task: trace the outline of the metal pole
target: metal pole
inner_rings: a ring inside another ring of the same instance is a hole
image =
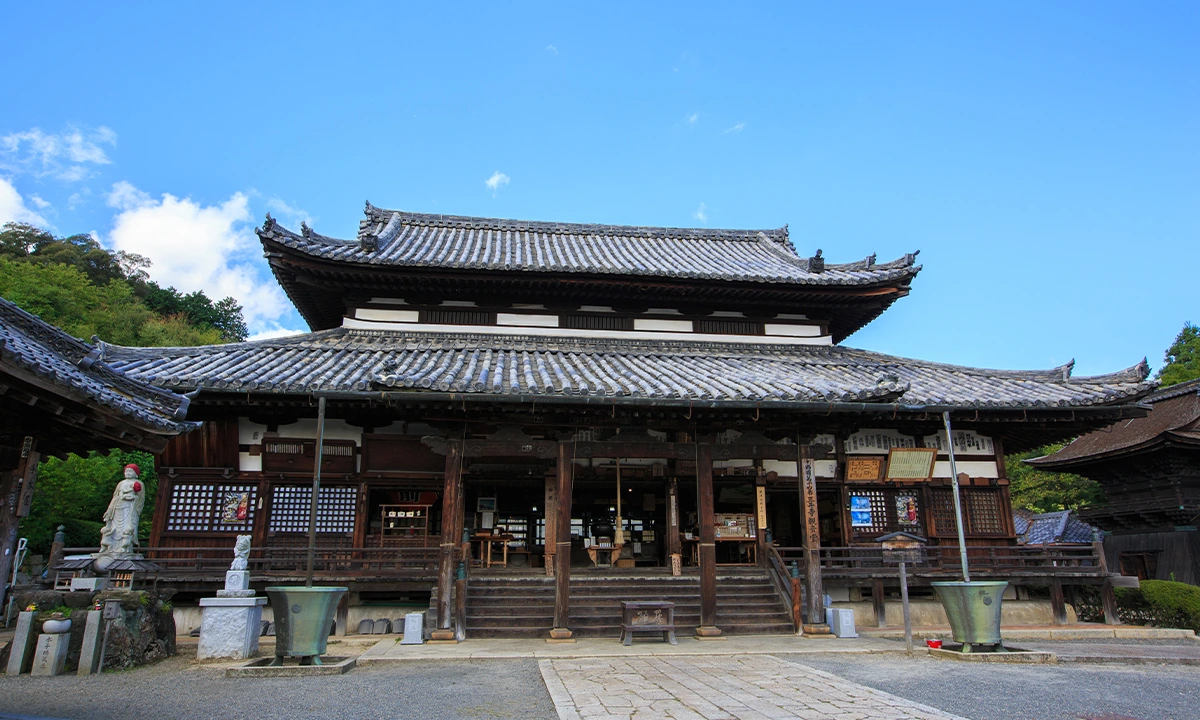
[[[905,562],[900,560],[899,565],[900,585],[901,589],[905,637],[907,651],[910,656],[913,652],[912,629],[910,608],[908,591],[906,569]]]
[[[964,582],[970,582],[967,551],[966,547],[959,484],[953,448],[952,433],[949,411],[943,411],[943,417],[947,440],[947,447],[950,465],[950,471],[952,478],[954,503],[956,516],[957,532],[962,572]]]
[[[323,449],[323,437],[326,406],[326,398],[322,396],[318,400],[318,407],[317,430],[312,493],[310,505],[306,582],[306,587],[313,587],[314,564],[316,544],[316,525],[315,521],[318,507]]]

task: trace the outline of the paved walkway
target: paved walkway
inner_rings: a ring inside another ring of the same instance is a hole
[[[736,655],[732,656],[695,656],[569,659],[541,660],[538,665],[561,720],[751,720],[780,718],[862,720],[962,720],[957,716],[813,669],[768,655]]]

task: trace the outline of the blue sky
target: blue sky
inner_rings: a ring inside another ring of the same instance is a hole
[[[924,268],[910,295],[846,344],[938,361],[1005,368],[1044,368],[1077,358],[1076,374],[1109,373],[1148,356],[1153,367],[1186,320],[1200,322],[1196,298],[1200,243],[1200,4],[1181,3],[886,3],[761,5],[676,3],[544,4],[250,3],[42,4],[5,2],[0,34],[8,69],[0,75],[0,220],[35,220],[62,234],[94,231],[107,245],[142,252],[154,261],[151,276],[179,287],[238,296],[256,333],[304,327],[270,278],[252,230],[267,211],[294,229],[303,218],[325,235],[352,236],[365,201],[406,210],[575,222],[751,228],[788,226],[802,254],[821,248],[831,263],[875,254],[885,261],[919,248]]]

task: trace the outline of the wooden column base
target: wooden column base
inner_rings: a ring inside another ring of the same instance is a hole
[[[573,636],[573,632],[566,628],[554,628],[550,630],[550,637],[545,642],[552,643],[572,643],[576,642]]]
[[[439,629],[431,632],[431,639],[427,642],[430,644],[457,644],[458,641],[455,636],[455,631],[452,629]]]
[[[819,623],[815,624],[802,624],[802,635],[806,637],[834,637],[829,626],[824,623]]]
[[[722,631],[718,628],[714,626],[701,626],[696,628],[695,639],[704,641],[721,640],[727,640],[727,637],[723,636]]]

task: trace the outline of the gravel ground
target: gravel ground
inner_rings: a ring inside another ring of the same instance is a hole
[[[221,668],[200,665],[181,656],[156,665],[126,672],[87,677],[65,676],[52,678],[0,677],[0,712],[80,720],[200,720],[229,718],[263,720],[299,720],[310,718],[345,720],[553,719],[557,717],[535,661],[469,661],[381,664],[356,668],[345,675],[307,678],[226,679]]]
[[[796,655],[779,657],[833,673],[840,677],[975,720],[1010,720],[1016,718],[1035,720],[1161,720],[1194,720],[1200,713],[1200,667],[1160,665],[1066,665],[1034,666],[961,663],[924,657],[909,658],[891,655],[842,657],[831,655]]]

